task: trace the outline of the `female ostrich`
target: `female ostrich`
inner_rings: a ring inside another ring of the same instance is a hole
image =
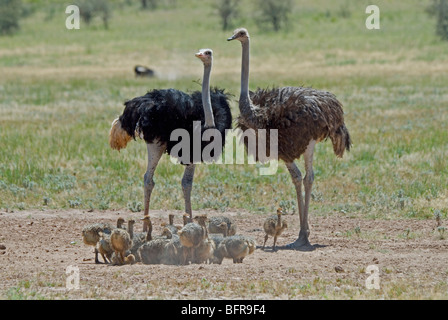
[[[248,129],[253,129],[258,141],[258,129],[266,129],[266,143],[269,143],[269,129],[278,129],[278,157],[284,161],[294,183],[297,195],[300,223],[300,231],[297,240],[286,247],[288,248],[306,250],[312,249],[308,239],[309,235],[308,212],[312,186],[314,178],[312,163],[315,144],[329,137],[331,139],[336,156],[342,157],[345,150],[349,151],[351,144],[350,135],[344,123],[342,104],[331,93],[310,88],[296,87],[286,87],[270,89],[258,89],[255,93],[249,92],[249,44],[250,40],[248,30],[241,28],[234,31],[233,36],[227,39],[228,41],[236,39],[242,43],[242,62],[241,89],[239,103],[240,114],[237,126],[244,131]],[[306,174],[303,180],[305,195],[304,200],[301,189],[302,176],[300,171],[293,161],[302,155],[304,156]],[[246,149],[250,151],[246,142]],[[255,159],[260,160],[255,154]]]
[[[204,73],[202,87],[202,93],[197,91],[190,95],[176,89],[153,90],[145,95],[126,102],[123,114],[113,121],[109,139],[110,145],[113,149],[119,150],[126,147],[127,143],[137,134],[144,139],[147,145],[148,159],[148,164],[144,179],[144,215],[148,216],[151,193],[155,185],[153,176],[158,163],[164,152],[180,159],[185,168],[182,180],[182,186],[185,202],[186,212],[192,217],[191,201],[190,200],[195,167],[195,161],[207,161],[211,158],[202,157],[202,151],[207,147],[214,146],[210,155],[212,159],[216,159],[221,154],[225,141],[226,129],[231,129],[232,117],[228,101],[228,96],[222,89],[214,88],[210,93],[210,76],[212,65],[212,49],[203,49],[195,55],[204,63]],[[214,143],[216,135],[209,141],[201,141],[201,156],[199,160],[192,156],[196,147],[191,143],[196,129],[193,123],[197,121],[201,121],[201,136],[207,129],[214,128],[211,132],[219,134],[221,139],[221,145],[216,146],[218,140]],[[171,133],[177,129],[184,129],[190,134],[190,154],[171,154],[171,150],[179,143],[170,139]],[[147,224],[144,224],[143,230],[147,232]]]

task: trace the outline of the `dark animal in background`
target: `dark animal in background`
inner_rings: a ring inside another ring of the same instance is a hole
[[[202,92],[197,91],[190,95],[181,91],[173,89],[152,90],[143,96],[135,98],[125,103],[125,108],[122,115],[113,121],[109,137],[109,141],[111,148],[118,150],[126,147],[127,143],[137,135],[143,138],[147,144],[148,158],[148,164],[144,179],[144,216],[148,215],[151,194],[155,184],[153,180],[153,176],[158,163],[164,152],[171,154],[172,149],[179,141],[170,141],[171,133],[177,129],[185,129],[193,140],[194,122],[201,121],[201,133],[210,128],[216,128],[220,133],[223,148],[227,129],[231,129],[232,123],[232,117],[228,101],[229,97],[222,89],[215,88],[210,91],[210,76],[212,64],[212,50],[206,48],[195,55],[202,60],[204,67],[204,76],[202,86]],[[192,160],[194,152],[190,152],[190,162],[184,163],[185,169],[182,181],[182,186],[185,202],[186,211],[192,218],[191,201],[191,193],[195,168],[195,164]],[[213,141],[202,141],[201,151]],[[184,159],[185,155],[177,154],[172,156]],[[213,158],[219,156],[222,152],[222,147],[218,154],[213,154]],[[148,231],[145,224],[143,231]],[[192,146],[189,151],[193,151]]]
[[[345,150],[349,151],[351,144],[350,136],[344,122],[344,113],[341,104],[332,93],[311,88],[297,87],[286,87],[270,89],[258,89],[255,93],[249,92],[249,59],[250,39],[248,31],[244,27],[234,31],[234,35],[226,40],[239,40],[242,45],[241,87],[239,103],[240,114],[237,127],[242,130],[251,129],[255,130],[255,139],[259,140],[258,129],[266,129],[266,143],[270,146],[269,135],[269,129],[278,129],[278,158],[284,161],[289,172],[296,189],[300,220],[300,231],[297,240],[286,247],[293,249],[308,250],[312,249],[308,239],[309,235],[308,213],[314,176],[312,164],[315,144],[330,137],[334,152],[338,157],[342,157]],[[304,158],[306,174],[302,182],[302,176],[300,171],[293,161],[299,159],[302,154]],[[301,186],[303,181],[305,191],[305,198],[303,198]],[[246,139],[246,150],[250,151],[247,145]],[[260,160],[255,153],[255,159]]]
[[[136,77],[154,77],[155,73],[153,70],[146,67],[144,66],[138,65],[134,67],[134,69]]]

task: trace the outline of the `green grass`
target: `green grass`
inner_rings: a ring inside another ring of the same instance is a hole
[[[240,75],[240,44],[225,41],[232,31],[222,31],[211,2],[178,1],[175,7],[165,5],[156,11],[140,12],[137,5],[127,6],[117,0],[109,30],[104,30],[100,23],[87,27],[81,22],[81,30],[65,30],[64,6],[43,6],[33,15],[23,20],[18,34],[0,39],[0,208],[17,209],[44,208],[138,208],[143,196],[143,176],[146,166],[146,149],[142,140],[135,141],[119,153],[108,148],[108,133],[111,121],[122,112],[124,101],[154,88],[175,88],[188,91],[201,89],[196,82],[202,75],[202,65],[193,55],[200,47],[211,47],[216,54],[211,84],[223,87],[233,94],[232,108],[234,116],[238,115],[237,103]],[[423,11],[427,3],[411,0],[401,2],[377,1],[381,14],[381,30],[369,31],[364,26],[366,1],[333,2],[329,1],[296,1],[288,29],[277,33],[261,30],[255,25],[252,12],[253,3],[248,0],[235,24],[248,27],[252,38],[251,88],[269,86],[304,85],[331,91],[343,102],[347,124],[354,142],[352,150],[341,161],[334,156],[330,142],[319,143],[315,155],[315,180],[312,205],[313,214],[329,214],[334,211],[377,218],[410,217],[431,218],[433,209],[440,209],[444,218],[447,214],[448,183],[446,166],[448,133],[447,43],[438,40],[434,31],[435,21]],[[192,199],[193,209],[212,208],[224,211],[233,208],[242,208],[254,212],[270,212],[282,203],[294,210],[295,192],[287,171],[282,163],[274,176],[260,176],[256,165],[201,165],[197,168]],[[165,155],[157,168],[151,209],[184,209],[180,181],[184,167],[172,164]],[[158,74],[158,78],[147,80],[135,79],[131,68],[139,63],[151,66]],[[55,13],[52,19],[47,18],[51,7]]]

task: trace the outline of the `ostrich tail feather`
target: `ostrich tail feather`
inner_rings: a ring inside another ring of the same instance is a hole
[[[117,119],[116,119],[112,122],[112,126],[109,135],[109,143],[111,148],[119,151],[121,149],[126,148],[127,144],[132,138],[121,126],[121,122],[118,117]]]
[[[334,152],[336,156],[342,158],[343,155],[345,150],[350,151],[350,148],[352,143],[350,135],[347,128],[343,125],[338,128],[334,135],[330,135],[331,140],[332,140]]]

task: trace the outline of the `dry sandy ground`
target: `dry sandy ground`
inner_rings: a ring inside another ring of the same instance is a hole
[[[114,223],[118,216],[137,219],[141,215],[126,210],[114,211],[49,210],[36,211],[0,212],[0,298],[5,299],[220,299],[440,299],[448,299],[448,240],[441,239],[434,220],[369,220],[330,214],[326,217],[311,216],[311,242],[315,247],[314,251],[305,252],[285,250],[271,251],[272,239],[269,238],[265,252],[259,248],[240,265],[226,259],[222,265],[194,264],[183,266],[149,265],[138,264],[121,266],[113,266],[94,263],[93,248],[82,243],[81,232],[84,225],[100,221]],[[264,236],[262,225],[266,216],[233,211],[224,213],[234,218],[238,226],[238,233],[254,236],[258,245],[262,245]],[[294,241],[298,232],[298,216],[285,216],[290,226],[278,240],[279,246]],[[160,223],[166,221],[168,212],[162,211],[150,211],[156,234],[160,231]],[[79,272],[79,289],[69,289],[75,285],[76,267]],[[379,272],[370,275],[365,272],[372,264]],[[210,216],[222,214],[214,211],[202,211]],[[181,224],[179,211],[175,223]],[[368,289],[375,284],[379,284],[379,289]],[[136,224],[137,231],[141,231],[141,225]]]

